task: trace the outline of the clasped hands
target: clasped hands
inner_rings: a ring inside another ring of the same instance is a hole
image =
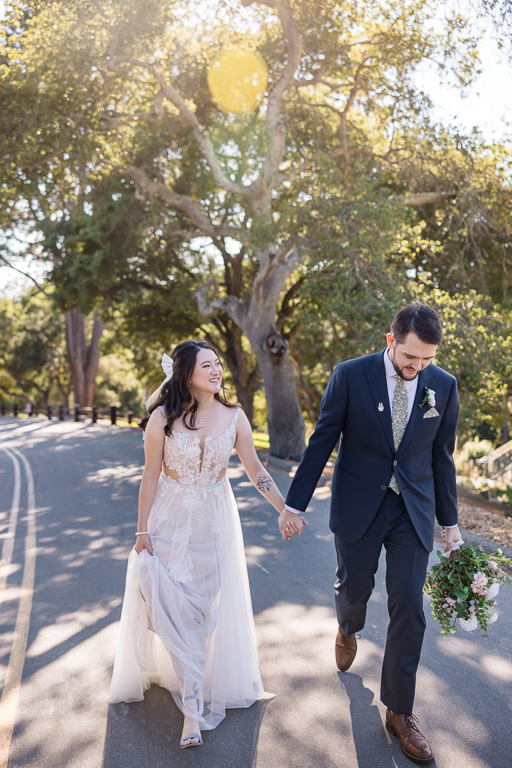
[[[307,521],[299,514],[293,513],[285,508],[280,514],[278,519],[279,529],[284,541],[289,540],[296,534],[302,535],[304,525],[308,525]]]

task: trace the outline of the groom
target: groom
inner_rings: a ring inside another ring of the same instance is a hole
[[[418,729],[416,717],[412,716],[416,677],[425,627],[422,590],[433,539],[434,517],[444,529],[445,551],[458,539],[456,483],[453,458],[458,412],[458,396],[455,378],[432,363],[442,339],[441,321],[435,311],[424,304],[409,304],[393,318],[386,350],[338,364],[323,396],[320,417],[287,495],[282,527],[289,524],[291,531],[302,532],[302,519],[296,512],[305,511],[325,465],[340,436],[341,440],[333,476],[330,527],[334,534],[337,559],[335,598],[339,628],[335,644],[337,668],[343,672],[351,667],[357,652],[356,634],[365,626],[366,607],[375,583],[374,577],[383,545],[386,551],[386,580],[389,620],[381,680],[381,700],[386,706],[386,728],[399,739],[403,753],[412,760],[426,763],[434,758],[429,742]]]

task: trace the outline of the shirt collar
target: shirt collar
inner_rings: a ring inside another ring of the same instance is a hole
[[[386,376],[387,378],[396,377],[396,372],[388,354],[388,347],[384,351],[384,364]]]

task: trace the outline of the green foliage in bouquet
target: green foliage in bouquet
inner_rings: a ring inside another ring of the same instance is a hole
[[[433,566],[427,574],[424,589],[425,594],[430,595],[433,617],[439,621],[442,633],[455,633],[457,625],[466,632],[479,628],[487,631],[488,625],[497,620],[498,616],[495,610],[496,604],[495,598],[501,585],[509,587],[512,583],[512,578],[506,569],[512,569],[512,560],[504,556],[499,548],[491,554],[486,554],[480,546],[477,551],[471,545],[457,550],[445,557],[438,549],[439,563]]]

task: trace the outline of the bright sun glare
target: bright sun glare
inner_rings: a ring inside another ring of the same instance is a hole
[[[257,53],[236,50],[223,52],[212,64],[208,73],[208,83],[213,100],[223,112],[240,113],[247,113],[257,109],[266,89],[268,78],[268,69],[263,59]]]

